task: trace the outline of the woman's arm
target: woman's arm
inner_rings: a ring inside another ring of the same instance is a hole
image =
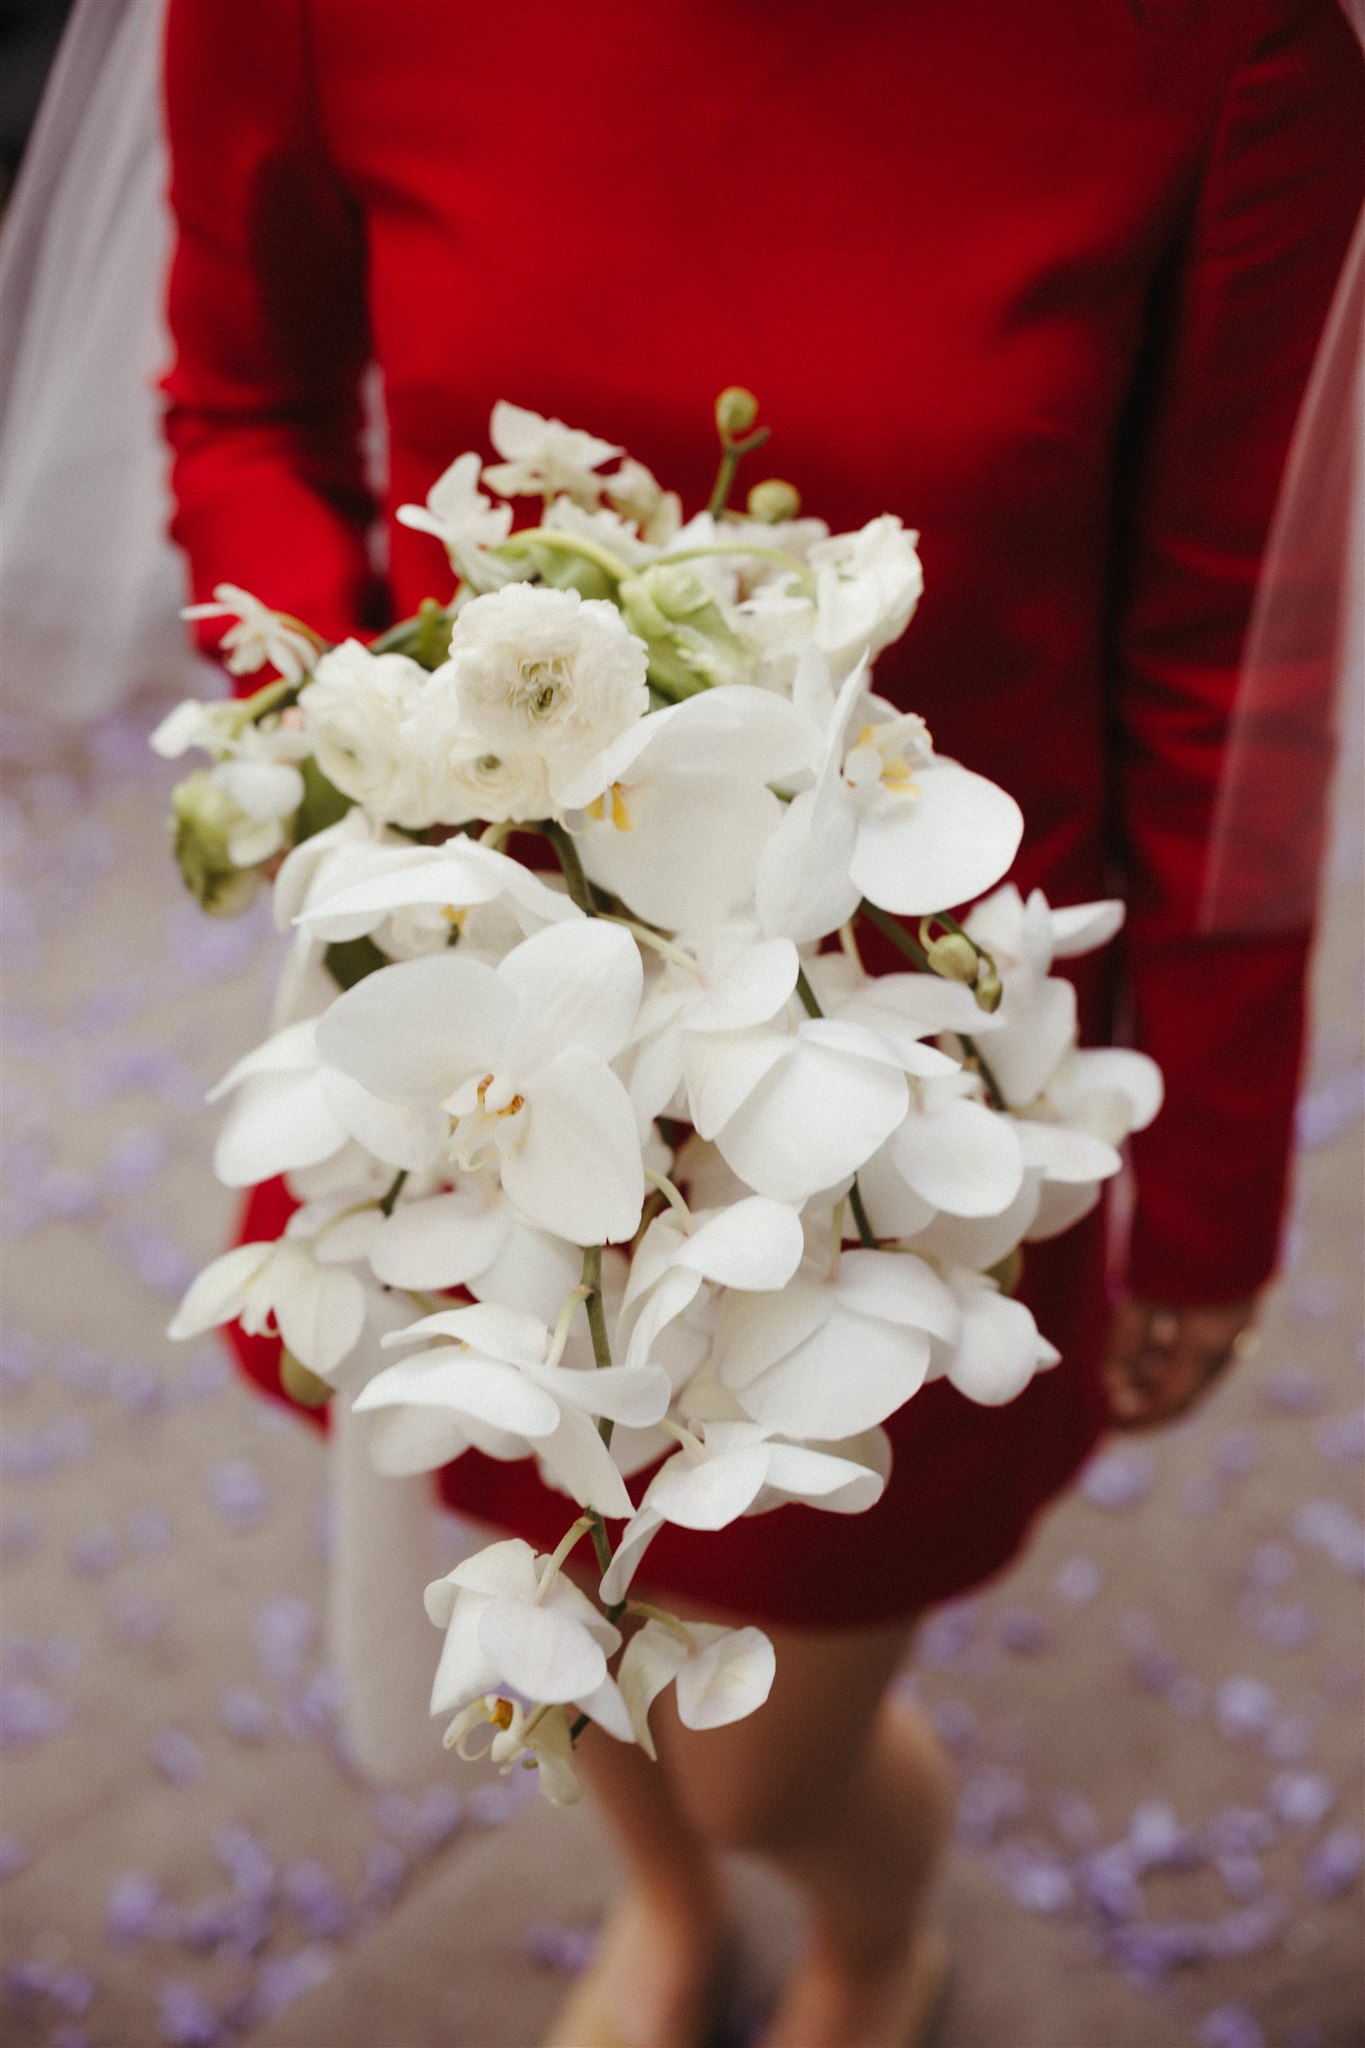
[[[176,511],[172,531],[189,557],[196,598],[204,598],[218,581],[234,582],[337,639],[372,616],[376,595],[366,536],[374,512],[360,454],[360,380],[368,355],[363,232],[358,213],[330,167],[319,129],[305,0],[170,0],[165,83],[177,236],[167,306],[176,355],[166,383]],[[212,646],[222,625],[205,629]]]
[[[1131,578],[1120,617],[1113,703],[1119,845],[1130,901],[1126,960],[1137,1040],[1165,1069],[1168,1107],[1134,1147],[1138,1195],[1127,1280],[1135,1300],[1118,1318],[1113,1364],[1116,1377],[1168,1389],[1170,1412],[1215,1369],[1276,1261],[1302,1047],[1308,931],[1212,938],[1197,934],[1197,914],[1246,625],[1289,436],[1365,181],[1365,79],[1359,50],[1334,0],[1274,0],[1231,83],[1208,154],[1187,244],[1174,279],[1137,468]],[[1228,1304],[1212,1342],[1201,1318],[1169,1313]],[[1160,1391],[1136,1401],[1127,1419],[1153,1419]]]

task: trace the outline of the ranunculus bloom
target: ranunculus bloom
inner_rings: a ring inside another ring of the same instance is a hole
[[[429,680],[426,671],[408,656],[397,653],[375,654],[352,638],[329,651],[319,662],[313,681],[299,698],[307,735],[320,768],[336,788],[359,803],[377,819],[416,829],[431,823],[436,814],[424,759],[404,738],[404,721]]]

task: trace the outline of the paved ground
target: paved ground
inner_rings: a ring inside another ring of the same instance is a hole
[[[530,2048],[586,1948],[613,1876],[589,1815],[557,1816],[432,1754],[426,1782],[395,1794],[366,1787],[341,1755],[320,1635],[327,1537],[317,1445],[232,1386],[216,1348],[176,1349],[159,1334],[187,1276],[223,1239],[230,1205],[209,1178],[201,1089],[259,1029],[271,942],[260,919],[214,926],[180,898],[164,854],[161,769],[147,762],[133,721],[96,734],[81,761],[54,768],[45,734],[14,732],[8,815],[4,1486],[5,1596],[0,1736],[7,1766],[0,1843],[6,2043],[371,2048]],[[1288,1272],[1268,1315],[1264,1348],[1193,1425],[1155,1444],[1106,1453],[1007,1582],[931,1623],[912,1678],[961,1760],[962,1840],[944,1895],[958,1975],[944,2048],[1348,2048],[1365,2040],[1361,1930],[1361,1502],[1360,871],[1343,860],[1319,968],[1319,1033],[1301,1118],[1302,1161]],[[753,1956],[743,1999],[751,2016],[796,1936],[789,1902],[740,1872]]]

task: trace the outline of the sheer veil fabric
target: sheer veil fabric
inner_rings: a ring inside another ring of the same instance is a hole
[[[1331,814],[1334,771],[1343,779],[1365,765],[1365,303],[1365,209],[1351,242],[1296,423],[1250,618],[1236,700],[1226,742],[1199,916],[1200,929],[1209,935],[1301,930],[1313,923]],[[1346,17],[1365,46],[1365,0],[1342,0]]]
[[[0,636],[5,710],[74,728],[145,689],[204,689],[205,677],[177,616],[185,588],[184,565],[166,537],[169,498],[156,378],[170,351],[161,314],[170,235],[158,82],[163,0],[79,0],[71,16],[0,237],[0,475],[4,487],[0,537]]]

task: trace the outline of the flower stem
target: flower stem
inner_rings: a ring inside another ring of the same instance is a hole
[[[574,1547],[591,1528],[591,1517],[585,1513],[573,1523],[547,1561],[536,1588],[536,1599],[540,1600],[553,1583]]]
[[[583,537],[540,526],[515,532],[508,540],[493,551],[497,555],[514,557],[528,553],[538,546],[577,556],[593,563],[617,584],[632,574],[632,568],[601,545]]]
[[[645,1169],[645,1179],[663,1195],[668,1205],[680,1218],[685,1228],[691,1228],[692,1218],[690,1208],[677,1187],[666,1175],[651,1169]]]
[[[755,544],[735,542],[700,545],[672,552],[661,557],[651,566],[658,567],[670,566],[700,558],[735,555],[756,558],[782,565],[798,575],[806,585],[813,585],[814,580],[808,565],[798,557],[786,551]]]
[[[382,1215],[387,1218],[392,1216],[396,1203],[408,1176],[408,1170],[404,1169],[397,1172],[393,1181],[380,1201],[378,1206]]]
[[[823,1017],[823,1012],[806,975],[804,968],[798,968],[796,991],[809,1017],[814,1019]]]
[[[590,917],[596,914],[596,906],[576,847],[570,835],[558,820],[545,820],[540,827],[553,848],[565,879],[571,900]]]
[[[920,971],[930,971],[927,955],[894,918],[864,898],[859,906],[860,914],[866,916]],[[979,1075],[992,1107],[998,1111],[1007,1109],[1006,1099],[989,1064],[982,1055],[975,1039],[966,1033],[958,1032],[957,1036],[968,1059]]]
[[[707,508],[711,517],[718,517],[725,511],[738,467],[744,455],[764,445],[770,437],[771,429],[762,425],[743,438],[731,439],[727,436],[723,440],[721,457],[716,479]]]

